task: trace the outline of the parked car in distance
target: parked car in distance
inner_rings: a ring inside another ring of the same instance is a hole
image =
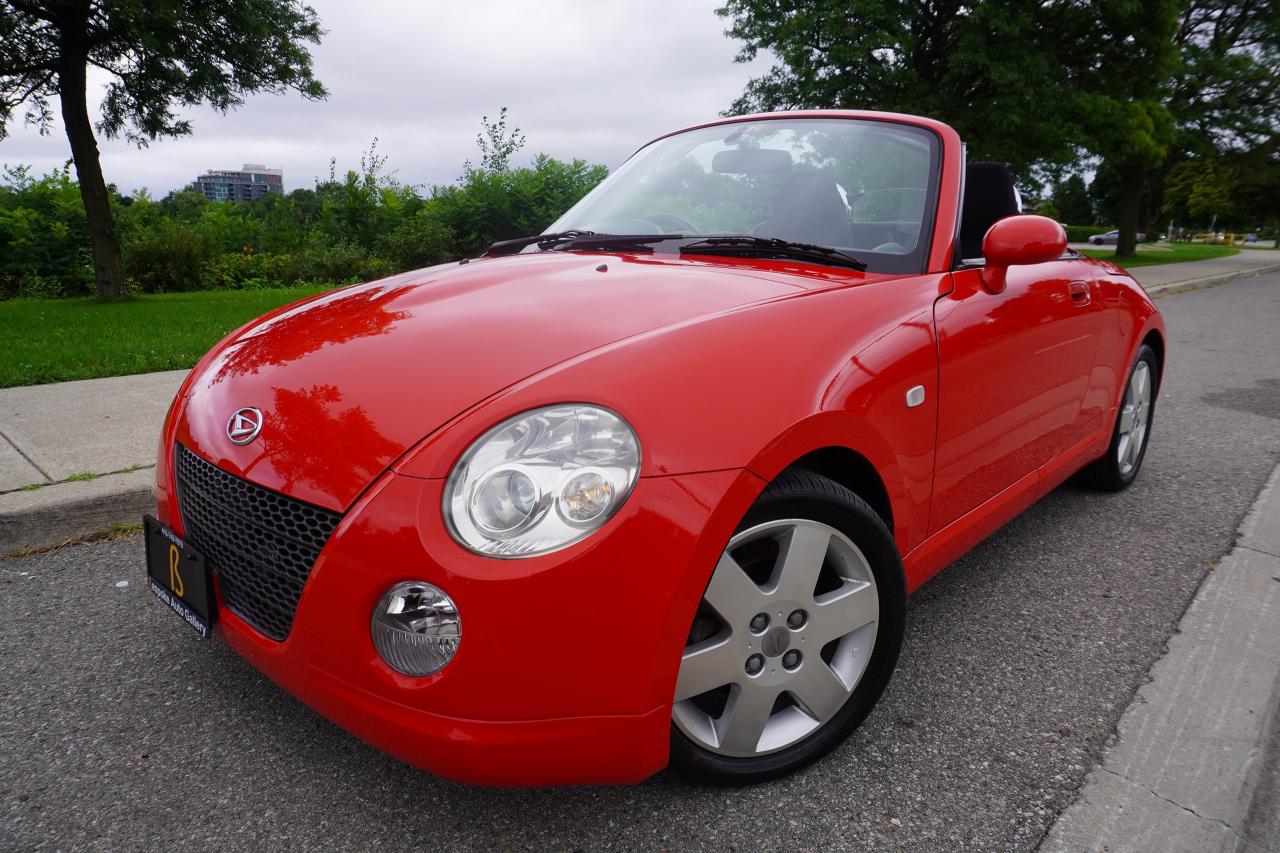
[[[1114,244],[1118,243],[1119,237],[1119,230],[1114,230],[1089,237],[1089,242],[1095,245]],[[1136,237],[1137,242],[1145,242],[1147,234],[1139,232]]]
[[[1259,238],[1258,234],[1254,233],[1250,233],[1245,236],[1245,243],[1257,243]]]
[[[902,646],[907,595],[1070,476],[1106,491],[1126,489],[1142,468],[1166,353],[1164,324],[1155,304],[1121,267],[1070,251],[1059,223],[1022,213],[1008,167],[970,161],[955,130],[931,119],[875,112],[814,111],[718,119],[650,141],[542,234],[496,243],[483,256],[325,293],[277,310],[231,333],[192,369],[164,421],[156,474],[157,514],[144,522],[150,589],[203,636],[215,635],[304,703],[379,749],[443,777],[493,786],[637,782],[668,766],[706,783],[750,784],[792,772],[831,752],[866,718],[890,680]],[[179,682],[216,677],[212,664],[173,676]]]

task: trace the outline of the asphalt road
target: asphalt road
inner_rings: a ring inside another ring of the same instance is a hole
[[[1171,333],[1171,361],[1143,474],[1130,491],[1106,496],[1064,486],[921,590],[912,601],[902,664],[884,699],[861,730],[835,755],[793,778],[745,790],[699,789],[664,774],[636,787],[493,792],[445,783],[378,754],[295,702],[217,642],[201,643],[144,589],[138,539],[71,548],[53,555],[0,563],[0,848],[440,848],[1032,849],[1077,789],[1211,563],[1229,548],[1236,527],[1280,455],[1280,276],[1270,275],[1161,299]]]

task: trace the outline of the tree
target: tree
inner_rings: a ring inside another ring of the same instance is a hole
[[[507,132],[507,119],[508,107],[502,106],[497,121],[491,122],[486,115],[482,117],[482,131],[476,135],[476,143],[481,155],[480,171],[496,174],[507,171],[510,167],[510,158],[525,146],[525,138],[518,127]],[[464,163],[464,172],[472,172],[474,168],[469,160]]]
[[[1137,231],[1144,223],[1148,228],[1161,203],[1163,178],[1185,157],[1258,145],[1275,138],[1279,105],[1274,93],[1280,78],[1280,5],[1271,0],[1092,0],[1088,2],[1052,4],[1054,44],[1064,71],[1064,85],[1071,93],[1071,121],[1081,129],[1080,145],[1103,161],[1094,182],[1095,198],[1114,200],[1115,221],[1120,229],[1117,256],[1133,255]],[[1104,174],[1114,175],[1114,187],[1098,185]]]
[[[139,146],[162,137],[190,134],[192,125],[176,113],[178,107],[206,103],[223,112],[241,105],[247,95],[261,91],[279,93],[293,88],[311,100],[325,97],[327,91],[313,75],[308,44],[318,44],[322,32],[314,11],[296,0],[0,0],[0,139],[16,109],[27,104],[26,120],[49,132],[53,116],[50,100],[56,95],[77,172],[81,196],[87,218],[98,296],[106,298],[127,298],[110,194],[102,174],[94,129],[89,117],[87,69],[90,65],[110,75],[97,129],[109,139],[122,135]]]
[[[1265,222],[1274,221],[1277,215],[1276,199],[1280,192],[1280,151],[1260,149],[1241,152],[1216,153],[1182,161],[1171,169],[1164,188],[1164,214],[1191,226],[1208,226],[1213,220],[1221,227],[1255,228]]]
[[[1163,163],[1174,138],[1174,121],[1167,104],[1172,80],[1180,58],[1173,42],[1180,0],[1095,0],[1079,4],[1062,4],[1054,8],[1054,46],[1064,71],[1064,87],[1069,92],[1068,111],[1081,132],[1080,141],[1094,154],[1102,158],[1118,177],[1119,196],[1116,217],[1119,234],[1116,251],[1118,257],[1134,255],[1147,173]]]
[[[1280,81],[1280,8],[1275,0],[1069,0],[893,3],[858,0],[839,4],[816,0],[728,0],[718,12],[732,20],[728,33],[745,42],[738,60],[752,60],[760,50],[772,51],[780,62],[763,76],[751,81],[731,112],[763,108],[832,107],[887,109],[933,116],[952,124],[970,144],[971,157],[1008,161],[1017,172],[1069,163],[1091,154],[1116,179],[1115,187],[1094,187],[1115,195],[1115,217],[1121,233],[1116,255],[1132,255],[1144,204],[1153,215],[1159,195],[1158,181],[1171,157],[1183,152],[1260,145],[1275,139],[1277,122],[1276,84]]]
[[[1174,39],[1182,60],[1171,91],[1170,108],[1177,121],[1179,149],[1189,155],[1204,155],[1223,150],[1240,150],[1262,147],[1277,140],[1277,86],[1280,82],[1280,3],[1270,0],[1184,0]]]
[[[1094,215],[1086,183],[1079,174],[1073,174],[1064,179],[1054,183],[1053,190],[1053,200],[1064,221],[1071,224],[1090,225],[1094,223]]]
[[[968,143],[971,159],[1003,161],[1024,177],[1034,166],[1075,161],[1072,130],[1065,121],[1062,106],[1067,96],[1055,51],[1041,48],[1045,38],[1038,5],[1012,0],[938,0],[928,3],[886,3],[881,0],[851,0],[841,3],[813,0],[727,0],[717,13],[731,20],[728,34],[744,42],[737,61],[751,61],[762,51],[772,52],[780,60],[765,75],[752,80],[728,112],[736,114],[764,110],[814,108],[878,109],[926,115],[950,123]]]

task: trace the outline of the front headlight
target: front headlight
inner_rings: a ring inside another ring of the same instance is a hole
[[[512,558],[534,556],[566,547],[600,528],[623,505],[639,474],[640,448],[634,432],[617,414],[599,407],[580,404],[564,404],[531,411],[510,419],[488,431],[465,452],[451,474],[444,495],[444,514],[453,537],[468,549],[488,556]]]

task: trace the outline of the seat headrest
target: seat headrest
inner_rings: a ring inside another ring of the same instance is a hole
[[[975,162],[967,164],[963,206],[960,233],[962,257],[972,258],[981,256],[981,242],[988,229],[999,219],[1020,213],[1020,206],[1013,176],[1007,165],[993,162]]]

